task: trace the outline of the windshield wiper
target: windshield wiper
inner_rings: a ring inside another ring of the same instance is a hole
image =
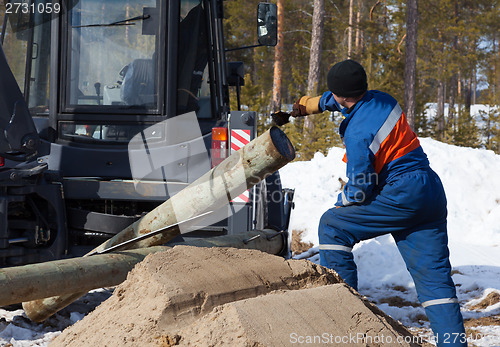
[[[112,26],[131,25],[135,25],[135,23],[129,23],[129,22],[148,19],[151,17],[148,13],[144,15],[138,16],[118,21],[107,24],[93,24],[76,26],[72,26],[72,28],[93,27],[105,27]]]

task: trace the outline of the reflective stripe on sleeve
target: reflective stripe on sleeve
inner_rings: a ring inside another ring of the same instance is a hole
[[[458,299],[456,298],[442,298],[444,299],[439,299],[429,300],[422,303],[421,305],[425,308],[429,306],[444,304],[454,303],[458,303]]]
[[[402,114],[402,110],[399,104],[397,103],[387,118],[384,123],[375,135],[373,140],[369,147],[374,155],[379,151],[381,145],[384,141],[389,135],[392,131],[399,120]]]
[[[342,203],[345,207],[346,206],[350,204],[349,200],[348,200],[344,190],[343,188],[341,195],[342,199]]]
[[[342,200],[342,205],[345,207],[352,205],[353,205],[357,202],[352,202],[348,199],[346,194],[345,193],[345,186],[343,190],[342,188],[341,196]]]
[[[326,244],[322,244],[318,246],[320,250],[334,250],[341,251],[350,252],[352,251],[352,247],[342,246],[343,245]]]

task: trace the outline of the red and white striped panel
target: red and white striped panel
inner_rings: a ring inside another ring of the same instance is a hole
[[[250,130],[238,129],[234,129],[236,130],[231,130],[231,151],[237,151],[250,142]]]
[[[250,130],[240,129],[231,130],[231,153],[240,149],[250,142],[251,134]],[[248,190],[231,201],[233,202],[244,203],[248,203],[250,199],[249,198],[249,190]]]
[[[249,198],[249,190],[246,191],[237,197],[232,200],[231,202],[236,203],[248,203],[250,199]]]

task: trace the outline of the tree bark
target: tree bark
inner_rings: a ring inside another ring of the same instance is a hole
[[[318,93],[317,89],[319,85],[322,44],[324,21],[325,11],[324,4],[324,0],[314,0],[313,8],[312,29],[311,46],[310,51],[309,66],[307,90],[308,95],[314,96]]]
[[[465,109],[468,114],[471,114],[472,97],[473,81],[472,75],[470,78],[466,80],[466,85],[464,89],[465,96],[464,101],[465,99],[464,105],[465,103]]]
[[[450,83],[449,100],[448,111],[447,120],[448,126],[450,130],[455,130],[455,120],[456,116],[455,107],[457,90],[458,78],[456,73],[452,75]]]
[[[348,29],[347,56],[349,59],[352,58],[352,38],[353,34],[354,16],[354,0],[350,0],[349,3],[349,16]]]
[[[358,58],[361,54],[362,52],[363,36],[363,31],[362,33],[360,22],[361,24],[361,18],[363,6],[362,0],[358,0],[358,5],[356,23],[355,47],[355,53]]]
[[[415,102],[416,94],[416,72],[417,50],[417,31],[418,13],[417,0],[407,0],[407,19],[406,17],[407,24],[406,47],[405,58],[405,84],[404,103],[405,111],[409,124],[412,129],[415,129],[415,116],[416,100]]]
[[[281,97],[282,75],[283,56],[284,44],[283,30],[284,26],[284,0],[278,0],[277,3],[278,29],[278,41],[275,50],[274,74],[273,83],[273,92],[272,111],[275,112],[280,111],[281,107]]]
[[[455,68],[451,77],[450,84],[449,99],[448,118],[447,120],[448,124],[448,128],[453,131],[457,130],[456,127],[457,113],[455,110],[455,106],[457,98],[457,93],[459,92],[460,78],[460,72]],[[454,0],[454,11],[453,16],[455,25],[458,25],[459,11],[459,6],[458,1]],[[454,53],[459,51],[459,39],[458,35],[454,35],[452,42],[453,52]]]
[[[471,97],[472,99],[471,101],[473,106],[476,104],[477,92],[477,77],[476,70],[474,67],[473,71],[472,82],[472,93]]]
[[[444,83],[440,80],[439,82],[438,80],[437,95],[437,100],[436,121],[437,121],[436,138],[441,141],[444,137],[445,121],[444,114],[445,94],[445,90]]]
[[[494,47],[493,51],[496,52],[496,58],[493,65],[493,71],[494,75],[492,76],[496,76],[496,83],[497,84],[493,83],[493,91],[492,93],[494,97],[494,99],[496,103],[500,103],[500,97],[498,94],[498,89],[500,86],[500,51],[495,45],[497,38],[495,33],[493,41]],[[499,144],[499,150],[498,150],[500,153],[500,141]]]
[[[310,52],[307,91],[307,95],[314,96],[318,95],[318,88],[320,76],[320,70],[322,46],[322,42],[325,11],[324,0],[314,0],[313,7],[312,32]],[[303,128],[305,134],[313,135],[314,129],[314,116],[305,117]],[[307,139],[313,139],[310,135]]]

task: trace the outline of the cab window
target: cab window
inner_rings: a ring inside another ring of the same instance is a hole
[[[124,1],[80,0],[71,10],[67,17],[66,45],[69,52],[66,70],[66,92],[65,96],[66,108],[100,106],[116,108],[131,108],[135,110],[157,110],[159,90],[157,77],[158,59],[157,45],[158,35],[156,0]]]
[[[197,112],[198,118],[212,118],[211,103],[211,94],[210,73],[208,61],[208,56],[209,39],[207,21],[206,5],[205,1],[195,0],[181,0],[179,29],[178,72],[177,105],[177,114],[181,114],[193,111]]]
[[[28,11],[15,11],[11,10],[4,19],[2,38],[3,49],[11,69],[21,90],[25,96],[31,113],[34,115],[47,115],[49,106],[50,49],[51,25],[51,17],[50,13],[37,11],[32,12]],[[43,0],[34,0],[30,1],[26,0],[24,3],[29,4],[38,9],[41,4],[43,7]]]

